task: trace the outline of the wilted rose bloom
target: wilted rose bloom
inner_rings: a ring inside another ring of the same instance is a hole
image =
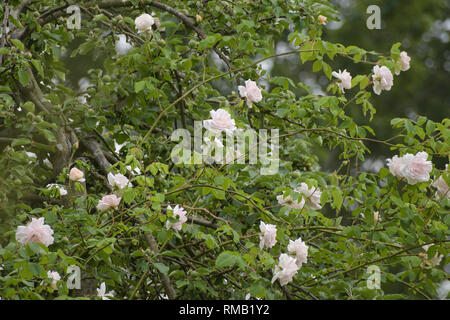
[[[373,72],[374,74],[372,75],[373,81],[373,88],[374,92],[378,95],[380,95],[381,91],[384,90],[389,91],[393,85],[393,76],[390,70],[385,66],[380,67],[377,65],[373,67]]]
[[[260,230],[263,234],[260,238],[260,247],[262,250],[265,245],[269,248],[273,247],[276,243],[277,242],[276,237],[277,229],[275,225],[270,224],[266,224],[262,221],[261,221],[259,226]]]
[[[114,194],[110,195],[107,195],[102,197],[102,199],[98,202],[97,209],[101,211],[103,211],[107,210],[111,208],[116,208],[119,206],[121,199],[122,198],[118,197]]]
[[[51,190],[52,189],[58,189],[60,196],[68,195],[67,194],[67,190],[62,186],[58,184],[48,184],[46,187],[46,188]]]
[[[75,167],[71,169],[69,173],[69,179],[73,181],[82,182],[86,181],[85,180],[84,177],[84,173],[80,170]]]
[[[440,197],[441,198],[445,197],[450,198],[449,186],[447,184],[444,179],[442,175],[431,184],[437,189],[436,196]],[[446,165],[446,169],[447,171],[447,166],[449,165]]]
[[[217,133],[220,132],[225,131],[226,133],[230,133],[236,129],[235,120],[231,119],[231,115],[227,111],[222,109],[215,110],[217,111],[211,110],[210,113],[212,119],[208,120],[204,120],[203,122],[205,129],[210,130]]]
[[[132,184],[130,183],[128,178],[123,175],[119,173],[118,174],[114,174],[110,172],[107,177],[108,181],[108,182],[113,188],[122,189],[126,187],[132,187]]]
[[[182,230],[182,225],[187,221],[187,217],[186,216],[187,212],[184,209],[184,208],[177,205],[173,209],[170,205],[166,208],[173,211],[173,216],[174,218],[178,218],[179,222],[171,223],[168,219],[166,223],[166,228],[168,229],[172,228],[178,231]]]
[[[119,38],[120,39],[115,42],[115,49],[117,54],[122,55],[124,55],[129,52],[128,51],[132,49],[134,47],[129,43],[127,42],[126,35],[124,34],[119,34],[118,36]]]
[[[110,300],[109,298],[115,297],[114,296],[114,291],[109,291],[111,292],[106,293],[106,284],[103,282],[102,282],[99,289],[98,287],[96,290],[97,290],[97,296],[102,298],[102,300]]]
[[[326,25],[327,23],[327,17],[322,15],[319,15],[318,19],[318,23],[321,25]]]
[[[288,206],[289,208],[296,209],[301,209],[304,207],[305,203],[305,202],[304,198],[300,196],[297,200],[295,200],[289,195],[285,197],[285,193],[282,194],[284,195],[279,195],[277,196],[278,204]]]
[[[349,72],[345,71],[347,70],[345,68],[344,71],[339,70],[339,72],[337,72],[333,71],[332,74],[333,76],[339,80],[341,80],[338,82],[338,86],[342,93],[344,93],[344,89],[351,89],[351,82],[352,78]]]
[[[58,281],[62,279],[61,278],[58,272],[49,270],[47,274],[47,277],[53,280],[51,284],[51,286],[55,291],[57,288],[56,286]]]
[[[422,257],[432,266],[436,266],[439,265],[444,256],[441,254],[436,253],[433,258],[429,259],[427,253],[423,254],[422,253]],[[427,245],[422,246],[422,249],[425,250],[426,253],[433,244],[429,244]]]
[[[322,208],[320,204],[321,192],[321,191],[313,186],[313,187],[309,188],[307,184],[303,182],[302,182],[299,187],[298,187],[294,190],[299,193],[304,195],[306,198],[306,204],[310,206],[313,210],[318,210]]]
[[[16,233],[16,240],[21,243],[26,244],[30,242],[38,242],[43,244],[48,247],[49,245],[53,244],[54,240],[52,235],[54,232],[50,226],[44,224],[44,218],[42,217],[38,219],[32,218],[32,221],[25,226],[18,226]]]
[[[253,102],[258,102],[262,100],[262,96],[261,91],[254,81],[250,80],[245,81],[245,86],[238,86],[238,91],[239,89],[240,96],[246,98],[248,106],[251,107]]]
[[[289,240],[289,244],[287,248],[289,253],[291,253],[295,254],[296,258],[296,262],[299,268],[300,267],[301,267],[303,263],[307,263],[308,251],[308,247],[305,243],[301,238],[296,239],[295,241]]]
[[[157,17],[155,17],[155,13],[153,12],[152,11],[151,16],[152,16],[154,20],[154,26],[155,24],[156,28],[160,28],[161,23],[159,18]],[[160,31],[164,31],[165,28],[162,28],[164,29]]]
[[[280,255],[278,265],[275,266],[275,270],[274,275],[272,279],[272,283],[279,279],[281,287],[292,281],[293,276],[296,274],[299,268],[296,262],[296,259],[284,253]]]
[[[375,211],[373,214],[374,223],[378,223],[376,222],[381,221],[381,218],[378,211]],[[361,215],[365,220],[365,216],[364,213],[361,213]]]
[[[154,23],[155,23],[154,18],[150,15],[145,13],[141,15],[135,19],[135,24],[136,28],[138,31],[138,33],[142,33],[147,31],[151,31],[152,28],[151,28]]]

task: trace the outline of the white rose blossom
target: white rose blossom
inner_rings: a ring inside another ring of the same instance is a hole
[[[401,74],[400,73],[400,71],[406,71],[410,69],[410,63],[411,59],[405,51],[400,52],[401,64],[402,65],[400,69],[396,68],[395,73],[397,75]]]
[[[259,102],[262,100],[262,96],[260,88],[257,86],[256,82],[253,81],[249,79],[245,81],[245,86],[238,86],[239,93],[241,97],[246,98],[247,103],[250,108],[252,107],[252,103],[255,102]]]
[[[22,244],[26,244],[32,242],[38,242],[43,244],[48,247],[50,245],[54,243],[54,239],[52,235],[54,232],[50,226],[44,224],[44,218],[42,217],[38,219],[32,218],[32,221],[25,226],[18,226],[16,233],[16,240]]]
[[[298,200],[294,200],[290,195],[285,196],[285,194],[277,196],[278,203],[281,205],[285,205],[291,208],[296,209],[302,209],[304,206],[306,204],[316,211],[322,208],[320,204],[321,192],[320,190],[314,187],[309,188],[306,183],[302,182],[299,186],[293,190],[301,195]]]
[[[344,71],[339,70],[339,72],[333,71],[332,74],[333,76],[339,80],[341,80],[338,82],[338,86],[342,93],[344,93],[344,89],[351,89],[352,83],[351,85],[352,78],[351,74],[344,69]]]
[[[56,184],[49,184],[45,187],[50,190],[55,189],[57,189],[59,193],[60,197],[61,196],[67,195],[67,191],[62,185]]]
[[[301,209],[304,207],[305,203],[305,202],[304,198],[300,196],[297,200],[295,200],[289,195],[285,196],[285,192],[284,191],[283,195],[279,195],[277,196],[278,204],[286,206],[293,209]]]
[[[122,198],[118,197],[114,194],[110,195],[103,196],[101,200],[99,200],[97,207],[98,210],[101,211],[105,211],[111,208],[115,209],[119,206],[121,199]]]
[[[259,227],[260,231],[264,234],[260,236],[260,248],[263,249],[265,245],[269,248],[272,248],[277,242],[276,237],[277,229],[275,225],[269,224],[265,224],[262,220]]]
[[[56,284],[57,286],[57,282],[61,280],[61,278],[58,272],[50,270],[47,273],[47,277],[50,279],[52,279],[51,287],[55,290],[57,289]]]
[[[314,187],[309,188],[307,184],[303,182],[302,182],[300,186],[295,189],[295,191],[299,193],[304,195],[306,198],[306,204],[310,206],[312,209],[317,210],[321,209],[322,207],[320,204],[321,192],[318,188]]]
[[[428,155],[426,152],[419,152],[415,155],[408,153],[401,157],[395,156],[391,159],[387,159],[387,164],[391,173],[395,176],[401,179],[407,179],[408,184],[415,185],[416,183],[425,182],[430,179],[430,173],[432,169],[432,161],[427,161]]]
[[[205,129],[209,130],[215,133],[218,133],[224,131],[228,134],[231,134],[236,128],[234,119],[231,119],[231,115],[225,109],[219,109],[215,111],[213,110],[209,111],[212,119],[202,121]]]
[[[135,24],[136,28],[138,31],[138,33],[142,33],[147,32],[152,30],[152,26],[155,22],[154,18],[149,14],[144,13],[135,19]]]
[[[119,173],[118,174],[114,174],[110,172],[107,176],[108,182],[114,190],[115,189],[122,189],[126,187],[132,187],[132,184],[130,183],[128,178],[123,175]]]
[[[85,182],[84,175],[84,173],[80,170],[77,168],[75,167],[71,169],[69,173],[69,179],[72,181],[81,182]]]
[[[279,263],[275,267],[274,275],[272,279],[272,283],[278,279],[280,281],[280,285],[283,286],[287,284],[292,281],[293,277],[299,269],[295,258],[283,253],[279,258]]]
[[[300,268],[302,264],[307,262],[308,252],[308,247],[305,243],[301,238],[299,238],[295,241],[289,240],[289,244],[287,248],[289,253],[291,253],[295,254],[297,266]]]
[[[377,64],[373,69],[373,73],[372,77],[373,81],[373,88],[374,92],[378,95],[380,95],[382,90],[384,90],[389,91],[393,85],[393,76],[391,72],[386,66],[381,66],[380,68]]]
[[[173,211],[173,218],[178,218],[178,222],[173,223],[168,220],[167,220],[166,224],[166,228],[169,229],[171,228],[175,230],[180,231],[182,228],[183,222],[184,224],[187,220],[187,215],[186,217],[187,212],[184,209],[184,208],[177,205],[173,208],[170,205],[166,208]]]
[[[102,300],[110,300],[110,298],[114,297],[115,292],[113,291],[109,291],[111,292],[106,293],[106,284],[103,282],[102,282],[99,289],[98,287],[96,290],[97,290],[97,296],[102,298]]]

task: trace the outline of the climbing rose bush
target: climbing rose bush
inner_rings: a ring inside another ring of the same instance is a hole
[[[398,42],[387,48],[360,48],[350,41],[338,44],[327,40],[328,27],[340,17],[331,1],[252,1],[93,1],[82,4],[79,29],[62,1],[42,0],[20,5],[21,1],[2,2],[1,8],[7,27],[0,39],[0,232],[0,299],[413,299],[433,299],[443,296],[444,265],[448,263],[449,215],[449,118],[432,120],[420,115],[390,120],[395,136],[383,138],[369,126],[377,116],[376,94],[386,99],[403,90],[398,79],[417,66]],[[281,68],[272,73],[264,64],[281,58],[302,66],[302,70],[323,82],[322,91],[311,89],[307,76],[289,77]],[[373,149],[380,148],[386,161],[380,168],[367,168]],[[227,148],[225,141],[238,133],[245,133],[245,149]],[[225,161],[203,161],[214,150],[224,150]],[[174,163],[172,156],[181,139],[189,145],[175,155],[188,161]],[[380,287],[370,286],[372,270],[379,270]],[[361,124],[351,116],[358,112],[365,120]],[[277,40],[285,43],[280,52]],[[271,164],[276,170],[264,171]]]

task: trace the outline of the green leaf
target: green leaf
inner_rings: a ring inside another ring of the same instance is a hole
[[[141,91],[145,88],[146,84],[146,81],[144,80],[136,82],[135,81],[134,88],[136,93],[140,92]]]
[[[236,258],[232,253],[228,251],[224,251],[218,256],[215,263],[216,267],[223,268],[233,266],[236,262]]]
[[[16,39],[12,39],[10,40],[14,45],[15,46],[22,51],[24,50],[24,45],[20,40]]]
[[[40,61],[38,60],[35,59],[31,60],[31,61],[33,65],[34,66],[41,76],[42,77],[44,77],[44,73],[43,68]]]
[[[168,274],[169,268],[169,267],[161,263],[153,263],[154,266],[162,273],[166,275]]]
[[[26,145],[31,144],[32,141],[30,139],[26,138],[17,138],[19,139],[14,139],[11,144],[11,146],[15,147],[13,146]]]
[[[18,78],[21,85],[25,87],[26,86],[28,85],[30,81],[28,71],[24,69],[20,69],[18,72]]]
[[[338,188],[333,188],[331,192],[333,197],[334,205],[338,210],[340,210],[343,202],[342,193],[340,189]]]
[[[32,113],[36,112],[35,111],[35,106],[33,102],[29,101],[25,102],[22,106],[22,108]]]

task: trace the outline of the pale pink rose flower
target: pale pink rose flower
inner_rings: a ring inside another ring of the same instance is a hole
[[[442,175],[439,178],[432,183],[432,186],[436,188],[437,189],[436,196],[440,198],[444,198],[445,197],[450,198],[449,186],[447,184],[444,179]],[[448,165],[446,165],[446,170],[447,172]]]
[[[380,67],[377,65],[373,67],[373,72],[374,74],[372,75],[373,81],[373,88],[374,92],[378,95],[380,95],[381,91],[384,90],[389,91],[393,85],[393,76],[390,70],[385,66]]]
[[[172,228],[175,230],[180,231],[182,228],[183,222],[184,224],[187,220],[187,215],[186,217],[187,212],[184,209],[184,208],[177,205],[173,209],[170,205],[166,208],[173,211],[173,218],[178,218],[178,222],[172,223],[168,220],[167,220],[166,224],[166,228],[168,229]]]
[[[406,158],[395,155],[392,159],[387,159],[387,165],[392,175],[393,175],[399,178],[403,178],[403,171],[406,165],[407,165]]]
[[[98,202],[97,209],[100,211],[104,211],[109,209],[112,208],[116,209],[119,205],[121,200],[122,199],[114,194],[110,195],[107,195],[102,197],[102,199]]]
[[[308,247],[305,243],[301,238],[296,239],[295,241],[289,240],[289,244],[287,248],[289,253],[291,253],[295,254],[297,266],[300,268],[302,264],[307,262],[308,252]]]
[[[222,109],[215,110],[217,111],[211,110],[210,113],[212,119],[208,120],[204,120],[203,122],[205,129],[210,130],[216,133],[224,131],[227,133],[230,133],[236,129],[235,120],[231,119],[231,115],[227,111]]]
[[[240,96],[246,98],[248,106],[251,107],[253,102],[258,102],[262,100],[262,96],[261,91],[255,82],[249,79],[249,80],[245,81],[245,87],[243,86],[238,86]]]
[[[114,174],[110,172],[107,176],[108,182],[111,186],[112,188],[121,189],[125,188],[126,187],[132,187],[132,184],[130,183],[128,178],[123,175],[119,173],[118,174]]]
[[[96,290],[97,290],[97,296],[102,298],[102,300],[110,300],[110,298],[114,297],[115,292],[113,291],[109,291],[111,292],[106,293],[106,284],[103,282],[102,282],[99,289],[98,287]]]
[[[313,210],[318,210],[322,208],[320,204],[321,192],[318,188],[314,187],[309,188],[307,184],[303,182],[302,182],[299,187],[298,187],[294,190],[299,193],[304,195],[306,199],[306,204],[310,206]]]
[[[276,237],[277,229],[275,225],[269,224],[265,224],[262,220],[259,227],[261,232],[264,234],[260,236],[260,248],[263,249],[265,245],[269,248],[273,247],[276,243],[277,242]]]
[[[411,59],[408,55],[407,52],[404,51],[400,53],[401,60],[402,64],[402,71],[406,71],[410,69],[410,63]]]
[[[48,247],[50,245],[54,243],[54,239],[52,235],[54,232],[50,226],[44,224],[44,218],[42,217],[38,219],[32,218],[32,221],[25,226],[18,226],[16,233],[16,240],[22,244],[26,244],[32,242],[38,242],[43,244]]]
[[[47,273],[47,277],[51,279],[52,279],[51,287],[55,290],[57,289],[56,284],[57,286],[57,282],[61,280],[61,278],[58,272],[49,270]]]
[[[84,177],[84,173],[80,170],[77,168],[75,167],[71,169],[69,173],[69,178],[70,180],[79,182],[83,182],[85,181]]]
[[[135,24],[136,28],[138,31],[138,33],[142,33],[144,32],[151,31],[152,27],[152,26],[155,22],[153,17],[150,15],[145,13],[141,15],[135,19]]]
[[[344,89],[351,89],[351,84],[352,78],[351,74],[344,69],[344,71],[339,70],[339,72],[337,72],[333,71],[332,74],[333,76],[339,80],[341,80],[338,82],[338,86],[342,93],[344,93]]]
[[[303,197],[300,197],[296,200],[295,200],[290,196],[292,195],[285,196],[285,192],[284,191],[283,195],[279,195],[277,196],[278,204],[285,206],[288,206],[289,208],[296,209],[302,209],[304,206],[306,201],[305,201]]]
[[[427,182],[430,178],[430,173],[432,169],[432,161],[427,161],[428,155],[426,152],[420,152],[413,156],[409,163],[405,167],[403,171],[403,175],[409,184],[413,185],[420,182]]]
[[[322,15],[319,15],[318,18],[318,23],[321,25],[326,25],[327,23],[327,17]]]
[[[297,272],[299,268],[296,262],[296,259],[284,253],[279,256],[279,263],[275,267],[274,275],[272,279],[272,283],[279,279],[281,287],[285,285],[292,281],[293,277]]]

